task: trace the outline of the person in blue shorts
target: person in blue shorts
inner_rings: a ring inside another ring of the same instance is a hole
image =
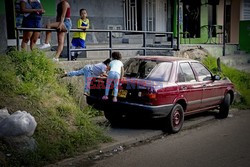
[[[20,0],[20,10],[23,14],[24,15],[22,23],[22,27],[25,28],[41,28],[41,22],[42,14],[45,12],[40,1],[41,0]],[[30,40],[30,49],[32,50],[34,47],[40,35],[40,32],[38,31],[32,31],[28,30],[30,31],[24,31],[23,34],[23,39],[21,44],[21,48],[25,50],[27,49],[27,44]]]
[[[73,34],[72,45],[72,49],[81,48],[86,48],[85,42],[86,38],[86,32],[76,32]],[[87,17],[87,13],[86,9],[80,9],[80,17],[81,17],[77,22],[77,27],[78,29],[87,30],[89,27],[89,19]],[[71,60],[76,60],[78,56],[81,52],[76,52],[78,53],[72,52],[71,56]]]

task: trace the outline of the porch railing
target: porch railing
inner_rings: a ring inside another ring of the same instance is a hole
[[[75,49],[71,49],[70,46],[71,46],[70,41],[70,33],[73,32],[83,32],[83,31],[84,30],[76,29],[71,29],[67,34],[66,32],[67,42],[67,54],[68,60],[71,60],[71,52],[86,51],[109,51],[109,55],[111,58],[112,51],[115,50],[143,50],[143,55],[146,55],[146,51],[149,50],[174,50],[174,36],[173,32],[164,32],[146,31],[140,31],[120,30],[95,30],[91,29],[84,31],[85,32],[91,32],[108,33],[109,40],[109,47],[105,48],[91,48]],[[142,47],[133,47],[125,48],[113,47],[112,34],[115,33],[121,33],[136,34],[140,34],[143,36],[143,40]],[[147,46],[146,42],[147,34],[159,34],[163,35],[167,38],[167,42],[170,35],[170,43],[171,41],[170,47],[147,47]],[[16,39],[17,50],[20,50],[20,35],[19,31],[46,31],[50,31],[54,32],[58,31],[56,29],[38,28],[16,28],[17,41]]]

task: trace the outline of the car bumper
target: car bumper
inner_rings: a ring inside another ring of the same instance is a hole
[[[92,96],[88,96],[87,98],[87,102],[89,105],[93,105],[96,109],[104,110],[108,112],[114,112],[118,113],[122,115],[128,115],[135,116],[137,115],[141,117],[162,118],[167,116],[171,111],[173,107],[173,104],[162,105],[154,106],[141,104],[135,103],[125,102],[119,101],[115,103],[109,100],[105,101]]]

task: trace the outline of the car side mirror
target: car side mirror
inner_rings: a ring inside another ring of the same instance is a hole
[[[213,78],[214,82],[216,80],[220,80],[222,78],[218,75],[214,75]]]

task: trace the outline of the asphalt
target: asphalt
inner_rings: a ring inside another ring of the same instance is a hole
[[[105,157],[113,156],[113,155],[130,147],[142,144],[155,140],[162,138],[163,136],[167,134],[162,131],[159,122],[143,122],[139,121],[135,124],[133,123],[131,124],[129,123],[117,128],[112,128],[104,117],[99,117],[93,120],[99,124],[102,124],[105,128],[105,134],[113,139],[113,141],[109,143],[102,144],[96,149],[91,150],[80,155],[75,157],[69,158],[48,166],[52,167],[57,166],[88,166],[91,159],[92,160],[99,160]],[[183,131],[201,126],[210,122],[216,119],[215,117],[216,111],[210,111],[202,113],[185,117],[185,121],[182,130]],[[230,112],[229,117],[233,117],[233,113],[238,109],[231,109]]]

